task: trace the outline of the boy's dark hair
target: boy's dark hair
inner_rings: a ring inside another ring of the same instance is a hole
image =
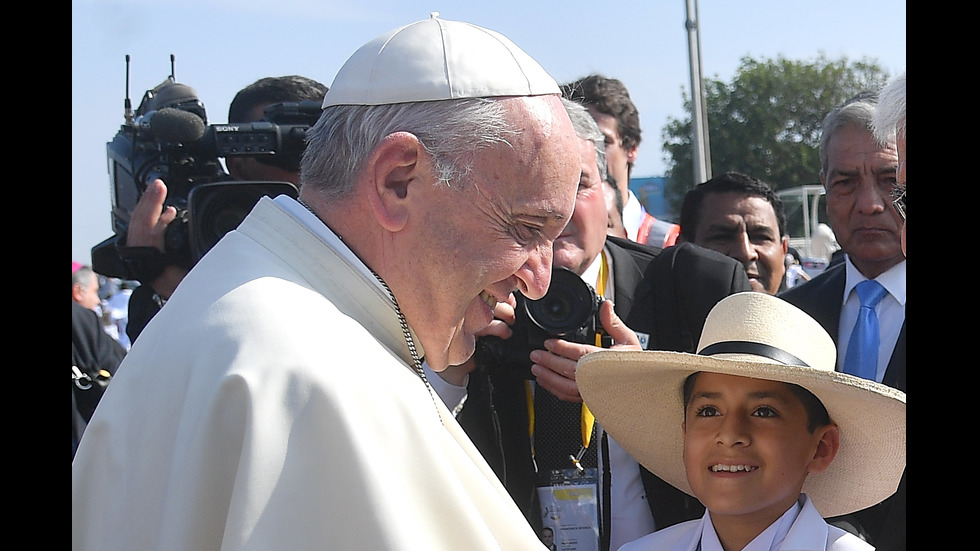
[[[798,385],[791,383],[782,383],[789,386],[790,390],[800,401],[807,415],[807,431],[812,434],[819,428],[831,424],[831,420],[828,412],[820,400],[808,390]],[[692,396],[695,382],[698,376],[701,372],[695,372],[686,378],[683,388],[683,403],[684,411],[686,411]]]
[[[692,242],[696,241],[695,233],[701,217],[703,204],[707,195],[733,192],[762,198],[771,204],[776,216],[780,237],[786,235],[787,222],[782,201],[769,184],[763,181],[738,172],[726,172],[694,187],[686,193],[682,204],[680,216],[680,233],[686,241]]]

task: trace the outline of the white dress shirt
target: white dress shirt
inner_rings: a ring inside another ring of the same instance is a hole
[[[874,551],[873,547],[856,536],[826,523],[807,495],[801,493],[801,498],[778,519],[751,541],[742,551]],[[706,511],[701,519],[684,522],[658,531],[621,547],[619,551],[723,551],[710,517],[710,512]]]
[[[624,205],[623,216],[624,227],[627,233],[627,237],[631,240],[636,240],[638,235],[639,230],[644,218],[645,210],[643,206],[635,195],[632,190],[629,190],[627,200]]]

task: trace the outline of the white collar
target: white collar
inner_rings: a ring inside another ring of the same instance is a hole
[[[770,551],[778,548],[799,516],[807,500],[805,494],[801,494],[800,498],[778,519],[757,536],[740,551]],[[711,521],[710,512],[706,511],[701,538],[701,551],[724,551]]]
[[[906,302],[906,260],[903,260],[885,272],[874,278],[879,283],[885,288],[888,292],[900,305],[905,306]],[[851,293],[852,289],[859,283],[867,279],[854,265],[849,257],[846,257],[846,280],[842,299],[842,303],[846,302]]]
[[[580,277],[587,283],[594,288],[597,286],[598,278],[599,277],[602,259],[602,253],[600,252],[590,265]]]

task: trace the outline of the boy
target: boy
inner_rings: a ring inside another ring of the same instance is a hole
[[[873,547],[822,519],[869,507],[895,492],[906,463],[905,394],[890,387],[834,371],[836,351],[830,336],[811,317],[781,299],[758,292],[732,294],[718,303],[708,316],[697,354],[643,351],[601,351],[581,358],[575,375],[583,399],[603,427],[648,470],[703,502],[707,510],[703,518],[668,527],[621,547],[623,551],[654,549],[715,551],[804,549],[813,550],[867,550]]]

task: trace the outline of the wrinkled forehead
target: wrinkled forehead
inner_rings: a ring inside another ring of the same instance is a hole
[[[884,143],[877,140],[869,129],[849,125],[841,129],[831,137],[828,143],[827,152],[828,170],[834,170],[841,166],[852,167],[856,165],[880,165],[897,164],[898,155],[895,137],[891,138]]]

